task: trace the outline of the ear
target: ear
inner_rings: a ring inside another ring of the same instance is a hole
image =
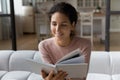
[[[75,22],[73,22],[72,25],[72,30],[74,30],[76,25],[75,26]]]

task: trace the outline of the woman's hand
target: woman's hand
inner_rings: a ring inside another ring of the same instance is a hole
[[[65,72],[61,70],[59,70],[57,74],[54,74],[54,71],[51,71],[48,75],[43,69],[41,72],[42,74],[42,78],[43,76],[44,80],[65,80],[65,78],[68,74]]]

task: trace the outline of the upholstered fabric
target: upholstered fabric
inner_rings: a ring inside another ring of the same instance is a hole
[[[99,52],[92,52],[91,55],[92,59],[91,57],[90,60],[89,72],[94,73],[99,73],[106,74],[110,73],[110,65],[109,54],[110,53],[101,51]]]
[[[87,78],[86,80],[120,80],[120,61],[119,63],[120,59],[120,52],[118,51],[112,51],[108,52],[102,51],[92,51],[90,59],[89,69],[88,73]]]
[[[0,50],[0,80],[43,80],[40,74],[36,74],[32,72],[34,71],[30,64],[25,60],[28,59],[32,59],[37,61],[39,62],[43,61],[41,59],[41,53],[39,51],[31,50],[20,50],[16,51],[8,50]],[[120,80],[120,52],[118,51],[112,51],[108,52],[102,51],[92,51],[91,54],[89,68],[87,78],[86,80]]]
[[[33,73],[32,71],[33,71],[31,66],[29,65],[25,59],[33,59],[40,62],[41,60],[42,62],[40,52],[32,50],[22,50],[18,51],[6,50],[0,50],[0,80],[42,80],[42,79],[41,75]]]

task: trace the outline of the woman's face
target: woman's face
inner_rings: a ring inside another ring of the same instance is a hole
[[[70,39],[70,36],[71,30],[75,29],[74,28],[74,24],[71,24],[69,18],[65,15],[61,13],[57,12],[53,14],[51,18],[51,24],[50,22],[51,27],[51,31],[53,35],[54,35],[56,39],[60,41],[64,41],[65,39],[65,41]]]

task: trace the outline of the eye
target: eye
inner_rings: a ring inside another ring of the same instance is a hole
[[[67,27],[69,25],[66,23],[61,24],[62,27]]]
[[[52,26],[55,26],[58,25],[54,22],[53,21]]]
[[[66,24],[62,24],[61,26],[68,26]]]

